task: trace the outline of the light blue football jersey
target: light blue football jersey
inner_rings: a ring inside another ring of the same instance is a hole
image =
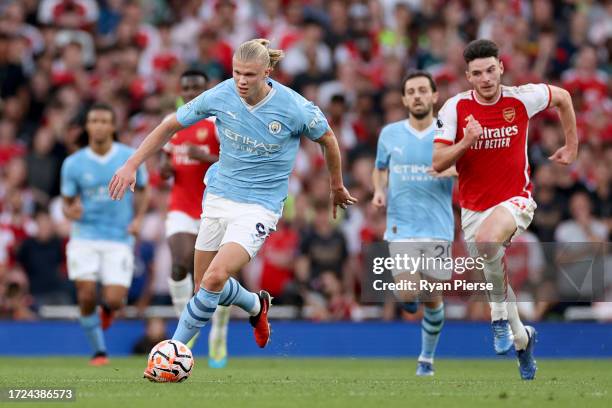
[[[435,119],[430,127],[420,132],[410,126],[407,119],[384,126],[378,141],[376,161],[377,169],[389,169],[389,181],[387,201],[387,226],[384,238],[389,241],[412,238],[428,238],[452,241],[454,233],[454,220],[452,208],[452,198],[453,178],[435,178],[428,173],[432,168],[433,142],[435,127]]]
[[[62,164],[61,175],[61,196],[71,197],[80,196],[83,212],[81,219],[72,223],[71,239],[104,240],[132,244],[134,239],[126,230],[133,219],[134,213],[133,193],[128,189],[122,200],[113,201],[109,196],[108,185],[117,169],[123,165],[133,152],[132,148],[120,143],[113,143],[110,151],[103,156],[96,154],[88,147],[81,149],[68,157]],[[144,187],[147,183],[148,176],[145,168],[142,164],[137,170],[136,183],[138,187]]]
[[[220,156],[215,175],[207,185],[207,192],[241,203],[256,203],[280,215],[288,189],[288,180],[298,151],[301,134],[314,141],[320,138],[329,128],[327,121],[318,107],[291,89],[273,80],[268,80],[272,89],[264,99],[254,106],[248,105],[237,93],[233,79],[228,79],[179,108],[176,116],[182,126],[187,127],[209,116],[215,116],[220,142]]]

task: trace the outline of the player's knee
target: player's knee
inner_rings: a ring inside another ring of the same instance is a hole
[[[502,244],[499,239],[496,233],[490,229],[484,228],[479,230],[476,234],[475,239],[476,248],[479,255],[487,258],[488,259],[493,259],[498,253]]]
[[[86,314],[90,314],[95,309],[96,303],[96,295],[95,291],[87,290],[80,290],[77,294],[77,300],[80,307],[83,312],[89,312]]]
[[[117,310],[123,307],[124,301],[123,297],[111,297],[105,300],[105,304],[112,310]]]
[[[401,303],[410,303],[414,302],[418,300],[418,293],[420,293],[416,290],[396,290],[392,293],[394,293],[396,299]]]
[[[214,264],[209,266],[209,267],[204,275],[203,281],[206,287],[222,287],[229,278],[230,274],[229,270],[226,266],[218,264]]]
[[[492,230],[487,228],[482,228],[477,231],[477,232],[475,236],[475,241],[479,246],[483,246],[485,244],[491,244],[496,242],[496,237]]]
[[[189,271],[187,267],[184,263],[173,263],[172,267],[171,276],[172,280],[176,281],[180,281],[185,279],[188,275]]]

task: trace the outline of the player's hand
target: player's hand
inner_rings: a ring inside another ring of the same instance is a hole
[[[467,123],[464,133],[464,137],[463,139],[468,146],[469,147],[473,146],[476,142],[483,134],[483,129],[480,123],[475,119],[474,119],[473,115],[468,115],[465,119]]]
[[[128,233],[132,235],[137,238],[138,237],[141,230],[142,221],[142,217],[135,217],[129,225],[128,228]]]
[[[549,157],[548,159],[556,162],[560,164],[567,165],[572,163],[576,160],[578,151],[578,147],[573,147],[566,145],[557,150],[554,154]]]
[[[358,201],[357,199],[351,196],[347,189],[343,186],[339,187],[341,188],[332,189],[331,193],[331,197],[333,208],[333,218],[336,219],[337,210],[337,206],[339,206],[344,209],[345,209],[350,205],[357,203]]]
[[[80,198],[76,197],[70,204],[65,204],[63,209],[65,217],[72,221],[79,220],[82,216],[83,210]]]
[[[380,209],[385,207],[386,205],[386,196],[384,192],[380,191],[375,191],[372,201],[372,205],[373,204],[375,208]]]
[[[116,171],[114,175],[109,184],[109,194],[112,200],[121,200],[123,197],[128,186],[132,192],[134,192],[136,181],[135,172],[136,174],[136,169],[127,161],[123,166]]]
[[[193,144],[187,143],[186,142],[187,148],[187,156],[191,159],[196,160],[201,157],[203,152],[205,151],[198,146]]]

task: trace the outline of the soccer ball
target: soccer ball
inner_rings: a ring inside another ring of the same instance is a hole
[[[145,377],[154,382],[181,382],[187,379],[190,375],[194,364],[194,360],[190,349],[178,340],[164,340],[153,347],[148,357],[148,364],[145,373]]]

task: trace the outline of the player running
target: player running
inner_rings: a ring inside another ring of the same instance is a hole
[[[97,366],[109,364],[103,332],[110,326],[114,312],[122,307],[132,280],[134,259],[133,251],[134,235],[138,234],[142,220],[148,205],[147,174],[143,165],[136,170],[134,194],[129,193],[124,202],[111,201],[106,192],[106,187],[115,172],[134,151],[127,146],[114,141],[115,117],[112,108],[104,104],[94,104],[87,113],[85,127],[88,137],[88,146],[72,154],[64,161],[61,171],[61,192],[63,199],[63,211],[66,217],[73,221],[70,237],[67,248],[68,277],[75,282],[81,316],[79,321],[95,354],[89,364]],[[99,315],[96,310],[98,281],[102,284],[102,302]]]
[[[168,281],[171,298],[178,318],[194,293],[193,277],[194,257],[194,246],[199,228],[202,209],[201,202],[205,187],[203,181],[204,175],[211,164],[218,160],[219,150],[219,142],[213,120],[201,120],[191,127],[177,132],[164,147],[160,167],[161,176],[166,179],[173,177],[173,183],[170,195],[169,210],[166,220],[166,234],[172,257],[172,271]],[[226,365],[227,357],[226,339],[229,308],[220,306],[213,317],[209,337],[209,366],[219,368]],[[183,102],[188,103],[207,89],[208,78],[202,71],[188,70],[180,76],[181,96]],[[187,344],[192,348],[197,335]]]
[[[121,199],[127,188],[134,185],[136,168],[165,144],[174,133],[209,116],[215,116],[221,142],[221,152],[215,175],[208,181],[203,208],[203,216],[195,246],[195,280],[201,287],[184,309],[173,338],[184,343],[191,339],[208,321],[219,305],[237,305],[249,313],[257,344],[264,348],[270,339],[270,328],[267,317],[271,297],[263,290],[258,294],[246,291],[234,277],[257,253],[269,233],[273,232],[280,216],[288,188],[288,181],[302,135],[321,144],[324,150],[331,183],[331,195],[334,217],[337,206],[346,207],[356,202],[343,185],[339,147],[335,137],[319,108],[292,90],[269,78],[271,71],[283,56],[283,51],[269,49],[269,40],[257,39],[242,43],[233,56],[233,79],[227,80],[202,94],[167,117],[149,134],[135,153],[115,175],[109,186],[109,194],[114,199]]]
[[[385,238],[389,243],[390,256],[394,258],[398,254],[418,258],[422,256],[429,258],[449,258],[454,228],[452,205],[452,176],[456,174],[453,166],[443,174],[432,172],[432,157],[435,126],[432,108],[438,98],[436,86],[430,74],[423,71],[416,71],[408,74],[402,82],[402,99],[410,118],[384,126],[379,137],[375,167],[373,174],[374,191],[373,204],[380,209],[387,205],[387,224]],[[424,302],[424,312],[421,328],[422,337],[416,372],[416,376],[434,376],[433,362],[435,351],[444,321],[444,305],[441,293],[431,293]],[[396,282],[404,280],[418,282],[422,279],[433,281],[450,279],[452,271],[432,268],[424,268],[418,271],[392,270]],[[397,293],[406,310],[412,313],[416,312],[418,290]],[[388,197],[385,192],[388,183]]]
[[[548,158],[562,164],[570,164],[576,159],[578,146],[575,115],[569,93],[563,89],[545,84],[531,84],[515,87],[501,86],[501,76],[505,69],[499,58],[496,44],[488,40],[475,40],[464,49],[464,58],[467,64],[466,77],[474,89],[457,95],[447,101],[439,113],[438,129],[434,142],[433,168],[442,171],[455,164],[459,175],[459,199],[462,210],[462,226],[466,241],[475,243],[472,253],[485,258],[484,269],[486,280],[494,285],[489,294],[495,352],[504,355],[514,346],[517,352],[521,379],[533,380],[537,367],[532,353],[537,333],[533,327],[523,325],[518,314],[514,293],[508,284],[502,261],[506,246],[513,237],[526,229],[533,219],[536,204],[532,198],[527,153],[527,132],[530,118],[551,106],[557,107],[566,140],[565,145]]]

